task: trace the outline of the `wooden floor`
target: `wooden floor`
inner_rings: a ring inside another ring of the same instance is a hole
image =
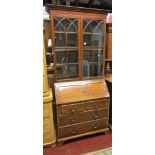
[[[43,153],[43,155],[80,155],[84,153],[90,152],[102,149],[110,147],[112,147],[112,133],[108,133],[107,135],[102,134],[98,134],[93,136],[89,136],[74,140],[64,143],[64,145],[55,147],[48,147],[44,148]]]

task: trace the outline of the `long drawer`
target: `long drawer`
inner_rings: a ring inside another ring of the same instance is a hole
[[[59,134],[59,138],[63,138],[77,135],[86,133],[95,131],[103,129],[108,128],[108,120],[106,117],[105,119],[101,119],[97,120],[84,123],[82,123],[70,126],[65,127],[61,127],[58,129],[59,131],[58,130]]]
[[[76,113],[71,115],[59,116],[59,122],[58,120],[59,126],[62,126],[74,124],[82,122],[94,120],[99,119],[101,119],[105,117],[108,117],[109,112],[109,108],[104,108],[106,109],[102,109],[91,111],[93,110],[79,113]]]
[[[91,110],[103,108],[109,107],[110,100],[108,99],[99,99],[101,100],[96,100],[88,101],[86,102],[87,106],[87,110]]]
[[[100,100],[95,100],[80,102],[70,104],[60,105],[58,107],[58,115],[65,115],[72,114],[85,111],[90,110],[94,110],[104,108],[109,107],[109,99],[98,99]]]

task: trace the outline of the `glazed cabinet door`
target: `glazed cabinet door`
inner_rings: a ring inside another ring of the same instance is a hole
[[[82,45],[83,61],[82,59],[83,65],[83,77],[86,78],[90,78],[103,76],[104,63],[104,59],[105,49],[104,50],[105,45],[104,40],[105,42],[105,22],[103,18],[100,18],[102,19],[83,17],[85,18],[82,18]]]
[[[87,13],[77,12],[62,11],[58,10],[54,10],[50,12],[51,23],[52,39],[52,48],[54,55],[53,54],[54,60],[54,66],[56,78],[56,81],[68,81],[88,79],[103,77],[104,73],[104,62],[106,34],[106,15],[102,14]]]
[[[53,15],[52,18],[52,26],[53,26],[52,30],[53,30],[52,34],[54,39],[53,38],[52,43],[55,44],[51,47],[53,47],[54,56],[55,68],[56,77],[57,81],[64,79],[74,79],[79,78],[79,32],[79,20],[78,16],[66,15],[62,15],[62,13],[59,17],[59,15]]]

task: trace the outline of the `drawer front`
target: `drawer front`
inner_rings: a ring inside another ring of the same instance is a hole
[[[104,108],[109,107],[109,104],[110,100],[108,99],[101,99],[101,100],[87,101],[87,110],[90,110]]]
[[[48,117],[49,115],[49,104],[43,104],[43,117]]]
[[[109,112],[109,108],[104,108],[106,109],[103,109],[92,111],[83,112],[70,115],[63,116],[59,116],[59,126],[61,126],[70,125],[82,122],[94,120],[99,119],[106,117],[108,117]]]
[[[86,103],[84,102],[80,102],[82,103],[78,103],[66,105],[62,105],[58,106],[58,114],[60,115],[73,114],[79,112],[85,111],[86,109]]]
[[[90,121],[90,122],[78,124],[70,126],[64,127],[59,128],[59,138],[63,138],[77,135],[86,133],[96,131],[101,129],[108,128],[108,119],[99,119],[101,120]]]

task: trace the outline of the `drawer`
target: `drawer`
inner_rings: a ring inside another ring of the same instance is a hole
[[[62,105],[58,106],[58,114],[60,115],[73,114],[79,112],[86,111],[86,103],[84,102],[80,102],[82,103],[78,103],[66,105]]]
[[[94,120],[99,119],[106,117],[108,117],[109,113],[109,108],[104,108],[106,109],[101,109],[93,111],[89,111],[78,113],[77,113],[70,115],[63,116],[59,116],[59,126],[62,126],[74,124],[82,122]]]
[[[99,119],[101,120],[97,120],[84,123],[74,125],[70,126],[64,127],[59,128],[59,138],[63,138],[77,135],[86,133],[95,131],[103,129],[108,128],[108,119]]]
[[[48,117],[49,115],[49,104],[43,104],[43,117]]]
[[[87,101],[87,110],[90,110],[104,108],[109,107],[109,104],[110,100],[108,99],[103,99],[99,100]]]

